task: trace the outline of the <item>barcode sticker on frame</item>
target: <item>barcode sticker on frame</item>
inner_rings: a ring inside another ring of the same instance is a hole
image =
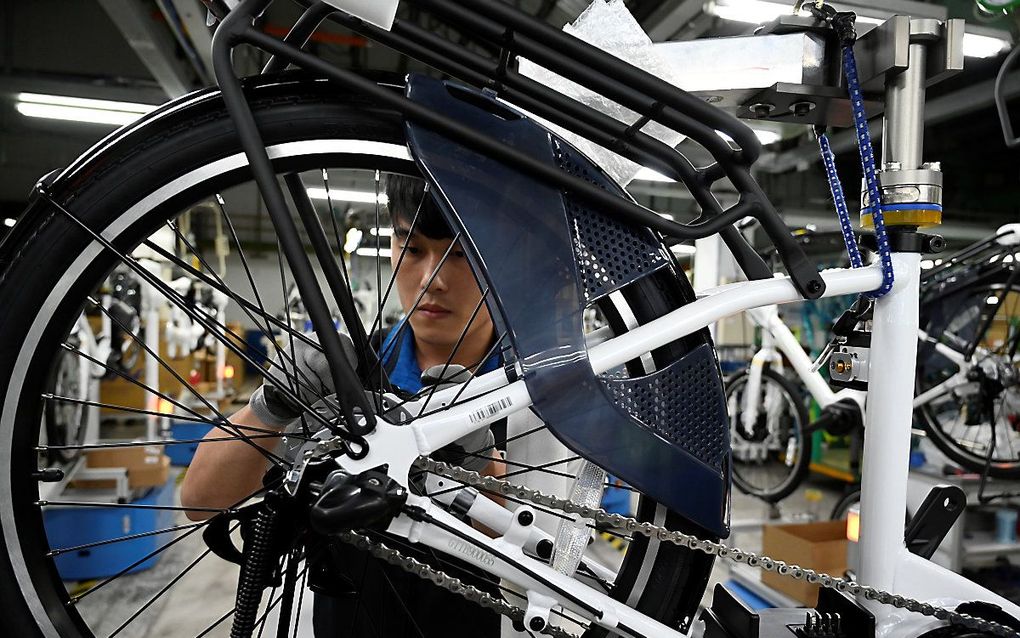
[[[486,418],[491,417],[508,408],[512,405],[512,401],[508,396],[483,408],[476,411],[470,415],[470,423],[476,423]]]

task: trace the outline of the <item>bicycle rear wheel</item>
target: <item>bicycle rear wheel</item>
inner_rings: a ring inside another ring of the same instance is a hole
[[[267,291],[256,283],[271,278],[282,307],[288,276],[283,262],[259,260],[253,251],[271,249],[244,235],[268,220],[239,212],[259,206],[231,123],[214,91],[165,107],[109,141],[53,187],[53,196],[67,212],[37,199],[0,250],[0,302],[9,309],[0,320],[5,340],[0,347],[0,394],[3,398],[0,432],[0,527],[6,550],[0,566],[0,595],[5,600],[8,625],[17,636],[57,636],[130,635],[131,625],[157,622],[168,592],[188,587],[187,572],[229,565],[211,556],[196,540],[205,523],[186,523],[176,503],[152,508],[173,515],[154,535],[160,539],[146,564],[161,556],[172,572],[142,588],[145,598],[134,611],[115,606],[131,592],[137,599],[140,585],[131,572],[142,565],[120,564],[96,585],[74,592],[56,563],[63,557],[136,540],[127,535],[96,538],[80,526],[78,539],[57,541],[47,518],[50,511],[89,509],[76,500],[48,498],[38,463],[40,412],[46,402],[48,372],[65,346],[72,323],[106,275],[141,245],[151,257],[154,232],[172,232],[177,252],[165,264],[231,296],[231,311],[274,341],[277,330],[285,342],[300,338],[292,317],[275,318]],[[327,228],[336,221],[358,228],[335,201],[367,196],[369,202],[360,214],[369,219],[363,245],[376,269],[374,295],[364,295],[363,305],[375,306],[365,319],[366,328],[382,324],[388,310],[382,265],[384,226],[379,220],[380,184],[386,173],[416,175],[404,142],[404,126],[400,118],[350,94],[338,95],[328,83],[285,80],[249,87],[251,104],[278,174],[298,174],[309,188],[324,188],[327,202],[318,211]],[[713,559],[684,548],[639,536],[632,538],[613,583],[604,586],[615,597],[666,623],[689,626],[706,585]],[[634,284],[609,313],[624,313],[634,321],[615,324],[619,333],[694,299],[688,283],[682,276]],[[181,213],[198,214],[222,216],[243,265],[244,276],[225,280],[217,274],[196,235],[182,231]],[[708,535],[645,495],[640,495],[637,517],[676,529]],[[202,409],[181,417],[210,426],[223,422],[207,393],[179,378],[189,405]],[[178,627],[175,636],[224,631],[232,609],[210,609],[208,618],[188,618],[195,628]],[[270,606],[281,601],[273,592],[260,608],[260,622],[267,623]],[[529,473],[558,470],[510,466],[524,484]],[[330,237],[338,251],[351,236],[339,231]],[[179,404],[178,398],[143,387],[148,395]],[[297,390],[308,381],[291,374],[284,380]],[[213,324],[220,340],[233,340],[222,323]],[[677,353],[665,347],[655,354],[664,362]],[[234,439],[272,434],[233,432]],[[131,512],[129,502],[109,506]],[[163,290],[166,303],[180,303]],[[107,249],[91,232],[110,242]],[[162,356],[161,367],[174,367]],[[190,595],[203,595],[199,584]]]
[[[927,333],[949,348],[962,354],[974,342],[978,347],[972,360],[974,366],[968,378],[950,391],[935,397],[918,407],[917,412],[931,442],[948,457],[970,471],[981,472],[988,466],[989,475],[997,478],[1012,479],[1020,477],[1020,355],[1015,345],[1020,339],[1020,285],[1014,284],[1007,289],[1009,270],[1004,269],[996,275],[948,297],[938,299],[939,308],[928,310],[934,314],[924,327]],[[960,366],[930,344],[922,344],[919,354],[917,384],[919,394],[937,387],[959,374]],[[990,324],[985,320],[994,312],[995,318]]]
[[[810,441],[804,431],[809,420],[802,396],[789,380],[766,367],[761,376],[761,400],[756,421],[748,427],[743,421],[745,393],[748,385],[749,373],[746,369],[728,379],[726,386],[727,405],[731,426],[731,447],[733,451],[732,477],[734,482],[741,491],[771,503],[779,502],[793,492],[802,482],[807,473],[810,462]]]

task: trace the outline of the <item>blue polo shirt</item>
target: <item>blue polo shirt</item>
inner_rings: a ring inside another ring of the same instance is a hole
[[[381,349],[381,358],[384,366],[389,366],[395,355],[396,361],[389,375],[390,382],[395,386],[409,393],[416,394],[422,390],[421,375],[422,371],[417,361],[413,328],[409,325],[402,329],[406,319],[392,327],[383,342]],[[476,372],[477,376],[499,369],[501,359],[498,353],[488,358]]]

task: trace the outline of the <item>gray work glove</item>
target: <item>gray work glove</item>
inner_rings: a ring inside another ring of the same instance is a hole
[[[285,350],[287,357],[281,357],[279,351],[273,359],[273,363],[267,371],[262,384],[251,396],[249,404],[256,416],[265,424],[277,427],[285,427],[300,417],[304,410],[277,386],[277,381],[298,396],[304,404],[310,406],[335,393],[327,359],[319,347],[296,338],[292,342],[288,339]],[[338,333],[346,356],[353,366],[357,366],[357,356],[352,340],[345,333]],[[317,344],[316,335],[308,335],[309,340]]]
[[[296,378],[300,381],[296,390],[288,383],[287,387],[297,394],[306,405],[314,407],[325,397],[335,394],[327,360],[323,352],[317,347],[295,338],[292,345],[287,343],[287,360],[282,362],[278,353],[274,359],[274,363],[267,372],[262,385],[252,393],[249,404],[256,417],[267,425],[282,428],[292,425],[303,413],[302,408],[277,387],[273,379],[289,382]],[[485,468],[489,462],[488,458],[494,446],[494,437],[489,429],[481,429],[470,433],[434,454],[437,459],[475,471]],[[437,386],[437,390],[468,381],[472,374],[462,366],[452,364],[448,366],[432,366],[423,372],[421,377],[424,387]],[[357,358],[353,343],[347,334],[340,333],[341,341],[349,361],[356,366]],[[297,368],[296,374],[290,359],[292,354]],[[315,335],[308,335],[311,341],[318,343]]]

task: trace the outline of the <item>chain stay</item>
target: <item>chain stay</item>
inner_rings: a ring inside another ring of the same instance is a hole
[[[784,561],[731,547],[725,544],[708,540],[618,514],[611,514],[603,509],[577,505],[569,500],[549,495],[446,463],[423,457],[415,463],[418,468],[485,491],[526,500],[536,504],[593,520],[597,523],[639,534],[739,563],[824,587],[941,620],[970,629],[989,633],[1004,638],[1020,638],[1020,634],[1004,625],[915,600],[810,569],[788,564]]]
[[[510,618],[522,624],[525,617],[525,610],[510,604],[460,580],[389,547],[382,543],[376,542],[361,534],[351,531],[345,531],[338,535],[339,539],[352,545],[358,549],[369,552],[373,556],[423,579],[492,611]],[[547,625],[541,632],[556,638],[579,638],[558,627]]]

